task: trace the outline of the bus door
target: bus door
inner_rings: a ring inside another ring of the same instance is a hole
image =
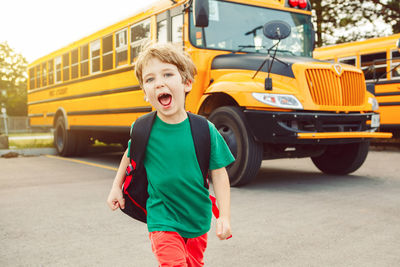
[[[158,15],[157,16],[157,42],[162,43],[171,42],[175,44],[183,45],[183,24],[184,16],[183,6],[180,6],[166,11]]]

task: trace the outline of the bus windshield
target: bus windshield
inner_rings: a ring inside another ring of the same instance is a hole
[[[195,47],[212,49],[258,53],[267,53],[269,48],[273,46],[276,42],[265,37],[263,33],[263,25],[268,22],[274,20],[282,20],[289,24],[291,28],[291,35],[280,42],[277,53],[296,56],[311,57],[312,55],[313,46],[311,37],[312,33],[312,27],[311,16],[307,15],[254,6],[249,6],[237,3],[217,1],[210,1],[210,7],[209,25],[205,30],[205,38],[206,48],[204,44],[202,29],[194,26],[192,15],[190,17],[190,41]]]

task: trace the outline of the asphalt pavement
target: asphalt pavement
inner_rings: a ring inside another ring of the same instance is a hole
[[[249,185],[241,188],[232,188],[232,217],[233,239],[221,242],[215,235],[215,219],[212,224],[206,256],[206,266],[256,266],[400,266],[400,153],[372,151],[364,165],[351,176],[329,176],[321,174],[308,159],[289,159],[264,161],[255,181]],[[146,226],[129,218],[120,211],[113,212],[106,206],[106,199],[121,156],[121,152],[95,153],[82,158],[67,159],[49,155],[0,159],[0,266],[132,266],[143,267],[158,266],[151,251]]]

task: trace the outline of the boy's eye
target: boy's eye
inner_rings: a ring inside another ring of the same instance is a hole
[[[173,76],[173,73],[165,73],[164,75],[167,77],[169,77]]]
[[[151,82],[155,79],[153,78],[148,78],[144,81],[147,83]]]

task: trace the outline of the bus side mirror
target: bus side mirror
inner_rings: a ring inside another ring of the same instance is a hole
[[[274,40],[281,40],[286,38],[290,35],[291,31],[290,25],[287,23],[283,21],[278,20],[274,20],[269,22],[264,25],[263,30],[264,35],[268,38]]]
[[[400,49],[400,39],[399,40],[398,38],[397,43],[396,45],[398,49]]]
[[[193,9],[194,21],[194,25],[197,27],[208,27],[209,21],[209,1],[207,0],[194,0],[193,6],[194,10]]]

